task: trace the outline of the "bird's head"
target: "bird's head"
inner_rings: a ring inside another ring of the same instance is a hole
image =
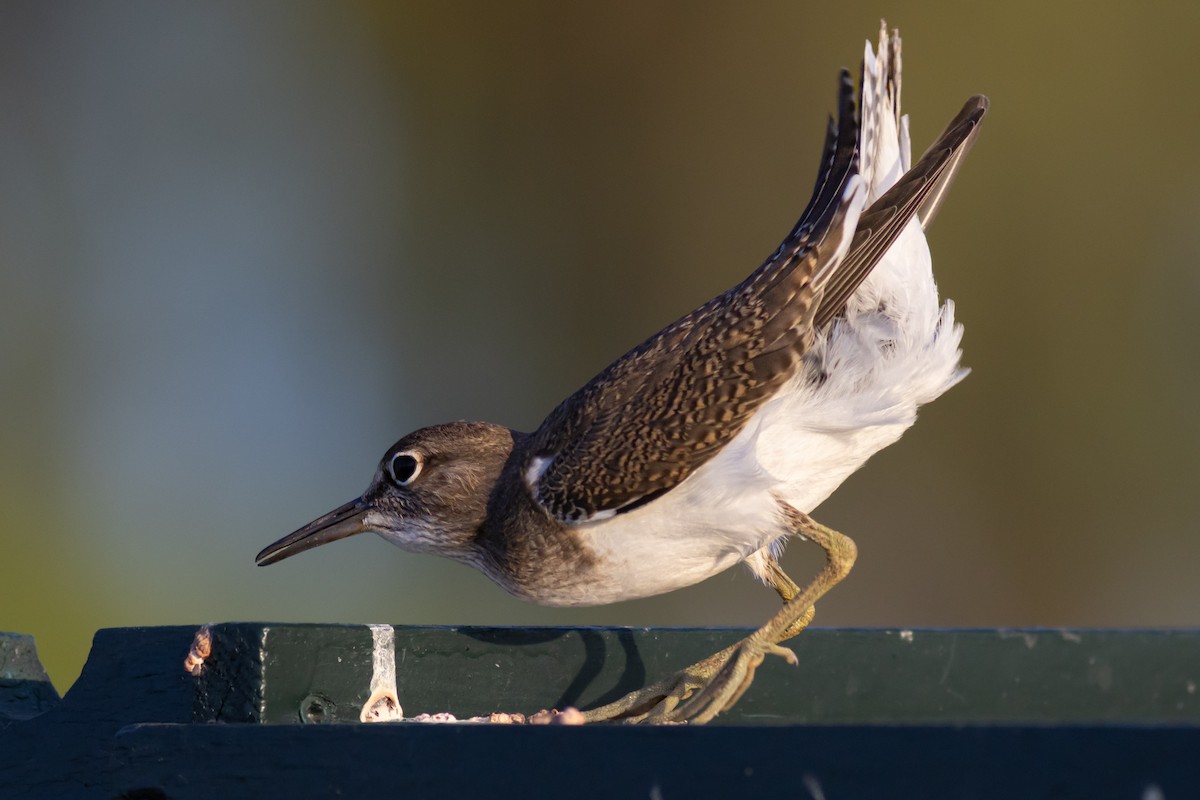
[[[514,446],[514,431],[487,423],[458,422],[420,429],[408,435],[389,448],[381,460],[371,484],[361,496],[320,517],[263,549],[255,560],[262,567],[314,547],[362,532],[374,532],[403,549],[465,559],[471,557],[473,541],[486,516],[489,497]]]

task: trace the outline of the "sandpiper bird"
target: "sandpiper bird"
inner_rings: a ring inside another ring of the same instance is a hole
[[[865,47],[858,118],[850,73],[841,72],[837,122],[831,118],[814,194],[794,229],[764,264],[736,286],[668,326],[610,365],[556,408],[532,434],[479,422],[457,422],[417,430],[388,448],[366,493],[265,548],[256,559],[260,566],[359,532],[372,531],[405,550],[442,555],[477,567],[514,596],[552,606],[594,605],[648,596],[694,584],[740,562],[779,594],[785,606],[768,623],[735,645],[610,704],[584,712],[588,720],[705,723],[737,701],[767,654],[797,660],[780,642],[799,633],[812,620],[814,603],[850,571],[857,549],[848,537],[814,521],[807,514],[874,453],[895,441],[915,420],[917,410],[965,377],[952,302],[939,303],[925,233],[989,105],[985,96],[972,97],[918,163],[911,164],[907,118],[900,115],[900,38],[883,27],[877,54]],[[790,536],[821,545],[828,559],[816,578],[801,588],[780,569],[777,553]]]

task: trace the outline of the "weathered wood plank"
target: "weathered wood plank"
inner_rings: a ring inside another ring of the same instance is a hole
[[[105,629],[97,632],[83,673],[57,706],[41,715],[0,730],[0,798],[113,798],[112,783],[114,735],[121,726],[144,722],[192,722],[194,687],[181,665],[196,627]]]
[[[769,658],[760,669],[752,689],[718,724],[850,724],[1200,722],[1200,633],[1183,631],[937,630],[815,629],[793,640],[799,667]],[[722,648],[746,633],[737,629],[521,629],[410,627],[396,629],[397,690],[407,715],[448,711],[465,718],[498,710],[530,712],[549,707],[588,707],[606,702]],[[202,696],[212,695],[199,718],[226,721],[305,722],[305,698],[324,698],[324,722],[354,721],[370,692],[372,636],[365,626],[223,625],[214,627],[210,668],[201,682]]]
[[[752,791],[761,796],[963,796],[986,797],[1200,796],[1200,774],[1191,755],[1200,751],[1200,631],[810,630],[794,641],[800,667],[769,658],[743,702],[709,728],[563,727],[312,724],[356,721],[378,663],[375,633],[361,625],[272,625],[242,623],[211,626],[204,664],[197,677],[183,669],[197,627],[100,630],[81,678],[62,701],[35,717],[0,724],[0,797],[104,798],[281,797],[406,793],[416,796],[631,796],[730,795]],[[393,631],[396,687],[407,713],[451,711],[457,716],[600,703],[706,655],[744,633],[729,629],[527,629],[400,627]]]
[[[57,705],[60,698],[38,657],[33,636],[0,632],[0,729],[15,721],[26,720],[41,714]]]
[[[853,798],[972,798],[976,800],[1072,800],[1176,798],[1197,797],[1200,787],[1195,762],[1200,733],[1196,728],[993,726],[903,726],[671,727],[666,728],[430,725],[404,724],[351,726],[147,725],[123,729],[118,735],[116,787],[128,797],[209,800],[213,798],[260,798],[407,797],[428,800],[482,797],[499,800],[621,798],[738,798],[806,800]]]

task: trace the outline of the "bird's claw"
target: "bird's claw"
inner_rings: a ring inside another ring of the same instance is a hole
[[[794,666],[799,662],[794,652],[777,644],[746,639],[734,646],[686,668],[666,679],[631,693],[610,704],[585,712],[587,722],[619,721],[629,724],[704,724],[734,705],[751,684],[756,670],[768,654],[778,655]]]
[[[669,718],[687,721],[692,724],[704,724],[735,705],[752,683],[757,667],[762,663],[766,655],[774,654],[783,658],[793,666],[799,663],[793,651],[772,642],[760,642],[748,639],[737,645],[733,652],[707,683],[684,703],[670,712]]]

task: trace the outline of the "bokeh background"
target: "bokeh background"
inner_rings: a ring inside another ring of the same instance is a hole
[[[473,571],[360,536],[263,570],[252,563],[259,548],[364,489],[384,448],[415,426],[468,417],[531,430],[556,403],[629,346],[741,278],[773,250],[807,200],[840,66],[855,68],[882,15],[904,31],[904,97],[919,152],[972,92],[990,94],[993,111],[930,237],[942,291],[957,300],[972,377],[924,411],[916,428],[848,481],[816,516],[857,539],[862,555],[852,578],[818,606],[818,625],[1097,626],[1200,625],[1200,403],[1200,105],[1195,88],[1200,5],[1180,4],[886,2],[780,3],[50,3],[8,1],[0,9],[0,629],[32,633],[60,691],[76,678],[97,627],[244,620],[508,624],[759,625],[778,602],[739,569],[669,596],[595,609],[547,610],[511,599]],[[794,544],[783,562],[799,579],[820,562],[812,548]]]

